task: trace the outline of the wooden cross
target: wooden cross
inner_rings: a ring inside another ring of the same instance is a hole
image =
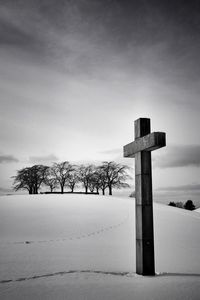
[[[150,119],[145,118],[141,118],[135,121],[135,141],[124,146],[124,157],[135,157],[135,187],[136,209],[136,273],[142,275],[155,275],[154,245],[153,218],[153,208],[152,201],[153,203],[152,190],[152,180],[151,157],[151,151],[166,146],[166,135],[162,132],[157,132],[151,133],[150,124]]]

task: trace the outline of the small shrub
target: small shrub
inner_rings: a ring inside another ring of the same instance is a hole
[[[185,204],[184,203],[184,208],[188,210],[194,210],[195,208],[195,206],[192,200],[187,200]]]
[[[175,205],[176,203],[176,207],[180,208],[184,208],[184,206],[183,202],[176,202]]]
[[[135,198],[135,191],[134,191],[128,196],[134,198]]]
[[[169,204],[167,205],[171,206],[176,207],[176,203],[174,202],[169,202]]]

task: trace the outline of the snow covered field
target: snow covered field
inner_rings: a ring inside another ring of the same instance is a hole
[[[6,196],[0,197],[0,299],[69,299],[73,300],[86,299],[155,299],[199,299],[200,291],[200,214],[160,204],[154,204],[155,249],[157,277],[143,277],[135,274],[135,219],[134,198],[107,197],[90,195],[64,195],[46,195]]]

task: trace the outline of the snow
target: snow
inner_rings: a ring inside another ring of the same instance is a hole
[[[193,212],[160,204],[154,204],[155,249],[156,267],[157,277],[143,277],[135,274],[135,203],[133,198],[114,197],[90,195],[68,195],[28,195],[6,196],[0,197],[0,299],[68,299],[72,300],[85,299],[163,299],[199,299],[200,287],[200,267],[199,258],[200,236],[200,216],[198,212]]]

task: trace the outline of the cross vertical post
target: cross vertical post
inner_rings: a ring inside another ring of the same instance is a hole
[[[153,214],[152,180],[151,151],[166,146],[166,140],[165,133],[161,132],[157,132],[151,133],[150,123],[150,119],[145,118],[141,118],[135,121],[135,141],[125,146],[124,147],[124,157],[135,157],[135,187],[136,209],[136,273],[142,275],[155,275],[154,241]]]
[[[140,151],[135,154],[135,184],[136,206],[136,273],[146,275],[154,275],[155,273],[154,244],[153,223],[152,195],[152,186],[151,163],[151,152],[144,151]],[[135,140],[144,136],[150,133],[150,119],[139,119],[135,121]]]

